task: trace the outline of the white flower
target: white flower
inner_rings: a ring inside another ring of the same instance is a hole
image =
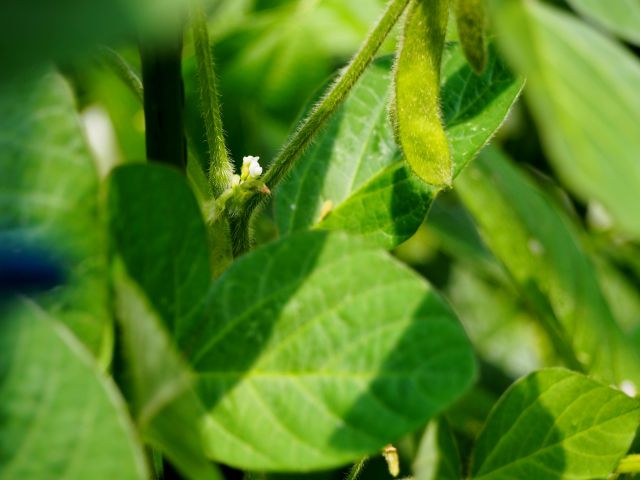
[[[253,178],[257,178],[262,174],[263,170],[259,163],[259,157],[255,156],[243,156],[242,179]]]
[[[257,161],[250,163],[249,170],[249,174],[251,178],[256,178],[262,174],[262,168]]]

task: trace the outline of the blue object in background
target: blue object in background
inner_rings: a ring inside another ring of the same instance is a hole
[[[16,294],[29,294],[48,290],[64,282],[65,278],[64,270],[60,262],[55,260],[52,254],[41,249],[30,247],[0,246],[0,297]]]

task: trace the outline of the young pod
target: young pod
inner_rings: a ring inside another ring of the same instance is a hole
[[[440,188],[450,186],[452,181],[452,163],[450,150],[441,117],[439,101],[440,81],[440,68],[449,12],[449,0],[412,0],[407,12],[402,39],[396,62],[395,74],[394,105],[392,105],[392,116],[397,140],[411,169],[426,183]]]

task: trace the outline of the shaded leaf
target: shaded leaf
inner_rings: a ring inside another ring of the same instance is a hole
[[[520,478],[532,478],[549,480],[606,478],[629,448],[640,420],[640,404],[622,393],[584,376],[563,369],[549,369],[536,372],[516,382],[497,403],[476,443],[471,469],[471,478],[490,480]]]
[[[504,265],[526,299],[534,305],[545,327],[556,347],[567,356],[572,356],[590,372],[618,385],[626,379],[640,384],[640,362],[636,348],[622,332],[614,318],[599,285],[595,270],[580,244],[580,237],[576,228],[554,201],[513,165],[498,150],[489,148],[458,179],[456,185],[458,193],[475,219],[487,245]]]
[[[122,265],[118,265],[115,276],[116,310],[121,329],[126,372],[126,385],[131,397],[134,416],[143,439],[163,454],[186,476],[193,479],[214,480],[223,478],[206,458],[203,447],[200,421],[205,413],[204,409],[192,387],[195,379],[175,349],[172,341],[159,318],[145,297],[121,269]]]
[[[392,248],[411,236],[422,222],[435,192],[410,173],[393,140],[393,132],[387,114],[391,75],[391,58],[382,58],[370,66],[341,107],[276,192],[275,212],[278,225],[282,234],[314,227],[344,231],[368,238],[377,245]],[[486,72],[480,77],[476,76],[466,63],[459,47],[449,46],[444,52],[442,99],[444,118],[452,148],[455,174],[459,173],[488,140],[502,122],[522,87],[522,81],[513,76],[492,50]],[[324,208],[326,215],[320,218]]]
[[[117,479],[148,479],[142,448],[138,442],[123,401],[114,385],[99,372],[96,363],[67,329],[34,304],[23,302],[3,310],[0,325],[0,399],[0,478],[30,479],[53,478],[110,480]]]
[[[640,237],[640,217],[630,205],[637,203],[637,193],[640,188],[640,164],[637,153],[640,149],[640,136],[635,128],[640,110],[640,98],[637,94],[637,87],[640,83],[640,63],[629,51],[576,18],[540,2],[493,0],[494,18],[505,53],[517,68],[528,76],[527,97],[544,142],[546,150],[562,181],[583,200],[596,199],[610,212],[619,228],[636,238]],[[601,2],[608,10],[611,2]]]
[[[192,337],[182,345],[199,377],[201,396],[209,412],[206,428],[207,447],[212,459],[251,470],[302,471],[340,465],[363,457],[422,425],[425,420],[443,410],[469,387],[474,377],[474,361],[470,346],[454,314],[429,285],[383,252],[338,233],[306,232],[284,238],[243,256],[213,285],[208,308],[209,319],[194,328]]]
[[[65,274],[66,285],[38,296],[38,300],[49,312],[68,326],[94,354],[102,353],[105,364],[110,354],[110,345],[104,342],[111,325],[108,310],[106,277],[105,233],[99,220],[97,200],[98,182],[96,169],[82,133],[69,87],[57,74],[47,70],[6,78],[0,85],[0,211],[0,242],[4,248],[19,255],[21,251],[35,250],[45,252],[45,261],[59,266]]]
[[[201,315],[203,304],[211,279],[209,254],[207,250],[207,235],[198,204],[183,175],[172,168],[155,164],[132,164],[116,168],[108,179],[108,199],[110,230],[115,248],[121,256],[126,270],[131,278],[139,285],[170,332],[177,338]]]

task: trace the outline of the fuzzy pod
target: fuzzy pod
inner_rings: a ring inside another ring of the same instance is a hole
[[[440,83],[440,69],[449,13],[449,0],[413,0],[409,7],[405,21],[402,39],[395,67],[393,105],[391,109],[396,138],[411,169],[426,183],[441,188],[450,186],[452,182],[452,162],[449,144],[445,132],[442,120],[439,101]]]

